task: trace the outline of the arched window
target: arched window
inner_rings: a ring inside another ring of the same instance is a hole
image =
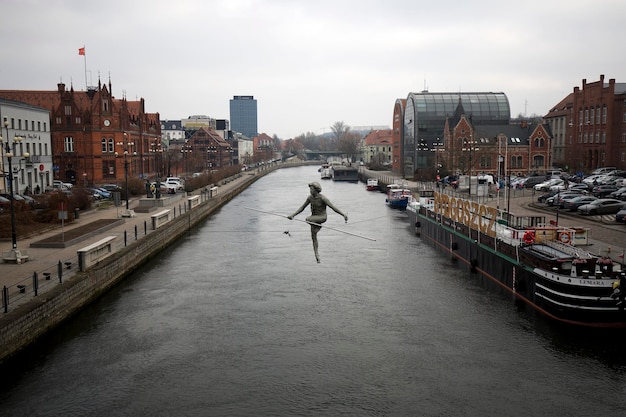
[[[114,142],[113,138],[109,138],[108,145],[108,152],[113,153],[114,151]]]
[[[101,141],[102,145],[102,152],[105,153],[107,152],[107,142],[106,138],[103,137]]]

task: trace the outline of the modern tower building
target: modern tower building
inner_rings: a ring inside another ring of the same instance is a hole
[[[232,100],[230,100],[230,120],[231,130],[242,134],[250,138],[254,137],[258,135],[257,112],[257,100],[255,100],[253,96],[234,96]]]

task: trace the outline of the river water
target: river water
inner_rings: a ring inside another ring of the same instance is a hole
[[[294,212],[308,196],[308,182],[320,180],[316,166],[282,169],[263,177],[190,234],[36,346],[0,369],[0,415],[5,416],[520,416],[624,416],[626,412],[626,348],[623,334],[566,330],[516,308],[512,300],[415,236],[410,229],[405,213],[387,208],[384,194],[366,191],[364,184],[321,182],[324,194],[350,217],[348,223],[329,209],[327,226],[351,233],[323,229],[319,234],[321,264],[315,262],[308,224],[279,216]],[[305,220],[308,208],[295,219]]]

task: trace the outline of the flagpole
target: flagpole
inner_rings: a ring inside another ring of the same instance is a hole
[[[87,78],[86,59],[86,51],[85,46],[84,44],[83,49],[84,64],[85,80],[85,91],[89,90],[88,89]]]

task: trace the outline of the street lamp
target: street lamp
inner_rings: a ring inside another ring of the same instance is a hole
[[[209,146],[208,145],[207,151],[209,160],[208,167],[207,167],[210,174],[211,169],[208,169],[208,168],[212,168],[215,164],[216,165],[215,161],[217,150],[216,146],[213,144]]]
[[[124,152],[123,150],[124,159],[125,181],[125,188],[126,210],[128,214],[130,214],[129,205],[129,197],[128,176],[129,166],[130,162],[128,158],[130,154],[130,147],[134,146],[134,142],[128,142],[128,138],[126,133],[124,133],[124,142],[117,142],[117,146],[124,146]],[[119,157],[118,152],[115,152],[115,156]],[[136,155],[136,152],[133,154]]]
[[[185,143],[181,148],[181,152],[183,156],[183,163],[186,174],[188,171],[188,160],[189,154],[193,151],[193,147],[185,142]]]
[[[9,141],[8,119],[4,118],[4,125],[6,132],[6,142],[3,149],[8,161],[8,172],[7,179],[10,204],[11,227],[12,249],[8,257],[4,256],[5,259],[14,259],[19,264],[23,260],[27,259],[28,255],[22,255],[20,251],[17,248],[17,236],[15,210],[15,200],[13,186],[14,177],[13,176],[12,159],[16,152],[17,145],[22,142],[24,138],[16,135],[12,140],[13,150]],[[0,135],[0,149],[2,146],[3,139]],[[31,156],[27,153],[23,153],[24,158]]]
[[[161,193],[160,189],[161,185],[160,180],[160,170],[159,166],[160,162],[160,156],[159,158],[159,162],[157,162],[157,157],[162,151],[161,145],[158,138],[155,138],[151,144],[150,152],[154,154],[153,160],[155,161],[157,177],[156,182],[155,199],[161,199]]]
[[[464,143],[466,147],[462,149],[464,150],[462,151],[469,151],[469,179],[468,192],[470,199],[471,197],[471,193],[472,171],[473,165],[472,160],[472,156],[473,152],[478,150],[479,148],[475,147],[475,143],[470,135],[470,140],[465,140]]]

